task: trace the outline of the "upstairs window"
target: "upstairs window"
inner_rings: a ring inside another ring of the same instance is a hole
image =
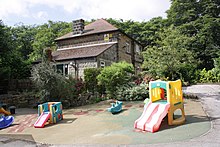
[[[104,61],[100,61],[100,67],[103,68],[105,67],[105,62]]]
[[[137,44],[135,44],[135,49],[136,53],[140,54],[141,53],[141,49],[139,45]]]
[[[109,41],[109,34],[104,34],[104,41]]]
[[[131,47],[129,42],[126,42],[126,47],[125,45],[126,49],[126,53],[131,53]]]

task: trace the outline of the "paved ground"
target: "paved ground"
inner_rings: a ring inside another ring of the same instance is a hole
[[[220,136],[219,120],[220,110],[218,109],[220,96],[220,86],[216,85],[194,85],[196,86],[186,87],[184,91],[188,93],[194,93],[201,97],[201,101],[202,105],[208,114],[213,123],[211,125],[201,107],[200,102],[187,100],[185,106],[187,117],[187,121],[185,125],[175,127],[171,127],[167,125],[166,121],[163,122],[160,130],[156,133],[146,133],[134,131],[133,126],[134,121],[140,116],[143,110],[143,106],[142,102],[132,102],[124,104],[124,111],[117,115],[112,115],[104,110],[109,106],[109,102],[103,103],[99,105],[93,105],[81,107],[64,111],[65,119],[56,125],[48,125],[42,129],[37,129],[33,128],[33,124],[36,120],[36,110],[21,109],[17,111],[15,124],[8,128],[0,131],[0,145],[7,146],[57,146],[67,144],[72,144],[81,146],[84,145],[97,145],[101,146],[105,144],[110,145],[108,144],[116,145],[121,144],[133,146],[145,146],[146,144],[150,144],[150,146],[184,146],[188,145],[197,146],[220,146],[220,141],[217,140]],[[48,144],[37,144],[34,142],[46,143]],[[212,125],[212,129],[210,129]]]

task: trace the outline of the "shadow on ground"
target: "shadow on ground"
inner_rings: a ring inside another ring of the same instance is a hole
[[[184,124],[183,123],[182,126],[187,125],[189,125],[195,123],[210,122],[209,118],[206,116],[189,115],[188,115],[186,115],[186,120]],[[159,131],[161,131],[175,128],[181,126],[181,125],[174,125],[172,126],[168,125],[168,118],[167,116],[163,119],[163,123],[162,121],[160,129]],[[177,118],[181,117],[181,115],[175,115],[175,118]]]

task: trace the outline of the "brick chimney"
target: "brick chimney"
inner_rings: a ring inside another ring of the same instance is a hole
[[[84,20],[82,19],[78,19],[80,20],[74,20],[73,23],[73,35],[80,34],[82,34],[84,29]]]

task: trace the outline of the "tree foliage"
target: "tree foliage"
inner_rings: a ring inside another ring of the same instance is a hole
[[[185,44],[189,44],[188,43],[191,39],[186,36],[181,34],[178,30],[171,26],[171,27],[166,30],[165,29],[165,33],[160,34],[160,37],[164,39],[158,43],[158,46],[154,46],[149,48],[144,52],[143,51],[144,59],[143,68],[151,74],[155,76],[164,77],[168,77],[172,80],[180,78],[184,80],[188,80],[191,78],[193,71],[196,67],[195,61],[194,58],[193,53],[185,48]]]
[[[169,10],[167,11],[168,15],[168,21],[170,25],[172,24],[180,29],[182,33],[192,38],[192,41],[187,45],[191,48],[189,49],[192,50],[196,53],[197,59],[201,60],[201,63],[199,67],[201,69],[205,68],[210,69],[214,67],[213,58],[217,58],[220,46],[220,16],[219,18],[220,12],[220,2],[216,0],[183,0],[172,0],[171,6]]]
[[[55,44],[54,39],[59,36],[63,35],[71,30],[71,26],[70,23],[62,22],[55,22],[49,21],[43,25],[35,26],[36,25],[30,26],[26,26],[22,24],[17,25],[14,27],[9,27],[4,25],[2,21],[0,21],[0,61],[2,74],[4,73],[7,79],[25,78],[30,76],[30,70],[31,62],[35,61],[36,59],[41,58],[43,54],[43,50],[48,47],[55,48]]]

